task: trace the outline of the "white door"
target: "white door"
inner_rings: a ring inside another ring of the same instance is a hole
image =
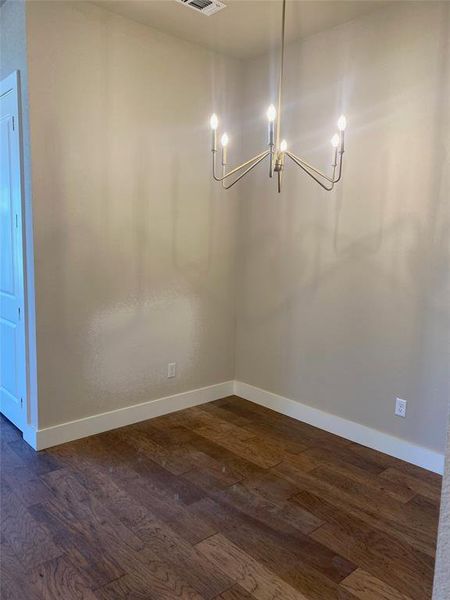
[[[26,368],[24,306],[24,273],[22,223],[21,160],[20,153],[18,107],[18,79],[16,72],[0,82],[0,411],[22,431],[26,423]]]

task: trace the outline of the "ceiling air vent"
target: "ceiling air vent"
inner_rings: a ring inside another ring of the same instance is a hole
[[[227,6],[224,3],[218,0],[176,0],[179,2],[205,15],[209,16],[221,10]]]

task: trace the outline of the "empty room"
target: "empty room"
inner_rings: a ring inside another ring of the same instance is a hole
[[[0,600],[450,600],[450,0],[0,0]]]

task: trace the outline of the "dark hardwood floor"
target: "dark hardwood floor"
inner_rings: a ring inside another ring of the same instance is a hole
[[[229,398],[36,453],[23,442],[17,430],[2,417],[1,486],[1,600],[94,600],[169,600],[173,599],[268,600],[425,600],[431,597],[441,477],[237,398]]]

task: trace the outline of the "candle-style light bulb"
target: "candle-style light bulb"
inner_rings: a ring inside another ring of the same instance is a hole
[[[338,128],[341,132],[345,130],[347,125],[347,121],[345,116],[343,115],[341,115],[338,120],[337,123]]]
[[[216,114],[214,113],[213,113],[210,119],[210,126],[213,131],[217,130],[218,126],[218,118]]]
[[[340,140],[340,136],[336,133],[336,135],[335,133],[331,139],[331,145],[334,147],[332,148],[337,148],[339,144]]]
[[[274,140],[274,122],[276,118],[276,109],[272,103],[268,108],[266,113],[268,121],[268,145],[270,146],[271,152],[273,152]]]
[[[211,149],[214,154],[217,150],[217,137],[218,119],[217,114],[213,113],[210,118],[210,125],[212,133],[212,144]]]
[[[283,139],[280,144],[280,150],[281,152],[285,152],[287,149],[287,143],[285,139]]]
[[[227,133],[225,133],[221,136],[222,154],[222,164],[224,167],[227,163],[227,147],[229,140]]]
[[[273,104],[271,104],[268,108],[266,114],[269,122],[273,122],[276,118],[277,115],[276,110]]]

